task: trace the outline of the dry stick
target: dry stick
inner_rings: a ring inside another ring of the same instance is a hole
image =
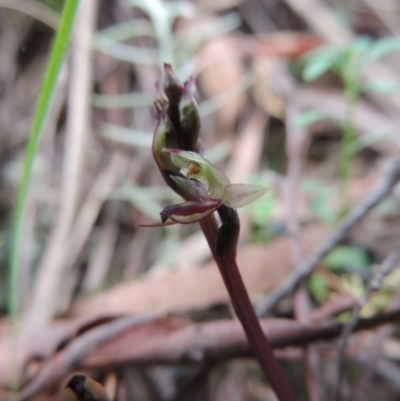
[[[355,206],[340,226],[325,242],[319,249],[302,263],[297,270],[290,275],[280,287],[271,294],[261,306],[258,311],[258,316],[263,316],[269,313],[275,307],[277,303],[296,289],[298,285],[310,275],[319,263],[327,254],[331,249],[335,247],[355,224],[363,217],[378,203],[388,194],[391,189],[400,179],[400,160],[393,160],[388,165],[386,170],[376,187],[366,196],[362,202]]]
[[[372,293],[378,291],[384,278],[396,267],[400,259],[400,251],[394,251],[389,255],[373,277],[363,297],[354,308],[351,319],[344,329],[338,344],[336,371],[336,383],[334,387],[334,400],[339,401],[341,397],[340,389],[342,378],[341,372],[344,353],[347,343],[349,337],[357,325],[360,318],[359,314],[364,305],[367,303]]]
[[[244,335],[243,329],[239,322],[228,320],[196,324],[177,330],[170,334],[165,334],[146,344],[137,345],[136,350],[132,355],[132,349],[123,349],[123,360],[114,359],[119,350],[114,351],[112,361],[108,350],[106,360],[100,358],[102,354],[101,345],[113,340],[125,331],[146,323],[150,324],[160,316],[142,316],[128,316],[116,319],[81,334],[47,362],[36,376],[23,390],[19,395],[19,401],[28,399],[63,377],[75,367],[94,368],[122,364],[157,364],[198,363],[215,363],[229,358],[248,357],[251,351]],[[325,322],[318,325],[303,325],[291,320],[279,319],[265,319],[261,321],[263,332],[269,335],[271,344],[274,349],[297,346],[301,347],[319,341],[325,341],[336,338],[340,335],[344,327],[341,323],[334,321]],[[367,319],[360,319],[354,331],[371,329],[378,326],[400,320],[400,309],[395,309]]]
[[[119,350],[112,346],[115,351],[111,354],[107,344],[93,352],[79,366],[87,368],[95,368],[131,364],[167,364],[190,363],[214,363],[233,358],[250,357],[252,353],[240,322],[232,320],[219,320],[211,322],[191,325],[154,339],[145,344],[137,344],[129,349],[124,344],[131,344],[129,333],[126,334],[126,340]],[[300,324],[292,320],[282,319],[261,319],[261,324],[263,331],[268,337],[273,350],[289,347],[300,347],[320,341],[328,341],[339,337],[345,326],[339,322],[334,320],[323,322],[318,325],[312,324],[308,325]],[[389,323],[397,322],[400,317],[400,309],[395,309],[367,319],[360,319],[355,330],[368,330]],[[90,330],[79,337],[88,336]],[[104,330],[107,330],[108,323],[102,326]]]
[[[217,264],[229,294],[235,312],[242,325],[254,354],[260,365],[266,378],[275,392],[280,401],[295,401],[296,398],[279,365],[273,354],[272,348],[269,341],[263,332],[259,321],[254,310],[245,287],[236,262],[236,249],[240,226],[239,218],[235,210],[222,205],[218,210],[222,223],[219,229],[213,216],[204,219],[200,221],[200,225],[208,242],[214,258]]]
[[[61,380],[77,362],[89,355],[99,346],[110,339],[115,337],[127,329],[154,321],[158,317],[155,315],[144,315],[140,316],[129,316],[114,320],[108,324],[95,328],[79,337],[68,345],[65,350],[60,353],[42,368],[37,375],[34,380],[29,383],[21,392],[14,401],[24,401],[29,399],[55,381]]]

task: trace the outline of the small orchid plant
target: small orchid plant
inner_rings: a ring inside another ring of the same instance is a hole
[[[158,120],[152,147],[154,158],[164,179],[171,189],[181,196],[186,202],[165,207],[160,213],[161,222],[140,226],[153,227],[180,223],[181,224],[199,223],[206,238],[230,296],[233,308],[242,325],[254,354],[258,360],[265,375],[280,401],[297,401],[273,354],[272,348],[260,325],[251,303],[236,263],[236,251],[240,225],[236,209],[252,202],[264,194],[268,188],[259,186],[240,184],[231,184],[226,175],[200,154],[200,118],[197,105],[193,95],[194,79],[182,83],[174,73],[170,65],[164,64],[165,76],[162,89],[158,87],[159,94],[155,104]],[[219,227],[213,212],[219,213],[221,223]]]
[[[265,193],[267,188],[255,185],[231,184],[227,176],[221,171],[210,163],[206,158],[199,154],[199,141],[200,119],[197,104],[192,93],[193,79],[181,84],[170,67],[166,63],[165,68],[166,77],[164,85],[164,93],[160,93],[156,102],[156,106],[158,122],[154,137],[152,149],[154,157],[160,170],[168,185],[186,201],[184,203],[168,206],[161,211],[161,222],[146,226],[159,226],[173,224],[188,224],[196,222],[213,213],[222,205],[235,209],[246,205],[257,199]]]

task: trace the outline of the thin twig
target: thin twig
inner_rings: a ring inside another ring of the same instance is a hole
[[[112,357],[106,348],[103,355],[101,347],[88,358],[82,362],[82,366],[89,368],[111,365],[131,363],[140,364],[150,364],[154,363],[171,364],[192,362],[199,363],[211,363],[233,358],[252,356],[252,352],[240,322],[231,320],[219,320],[211,322],[196,324],[183,328],[157,338],[149,343],[133,345],[128,336],[126,342],[133,346],[128,349],[122,341],[118,352],[115,348]],[[263,331],[269,338],[273,349],[279,349],[287,347],[300,347],[317,342],[331,340],[339,337],[344,327],[343,323],[333,320],[316,325],[312,322],[308,325],[301,324],[292,320],[282,319],[260,319]],[[354,331],[367,330],[389,323],[396,322],[400,317],[400,309],[396,309],[365,319],[359,319]]]
[[[334,387],[334,395],[333,400],[338,401],[341,399],[341,394],[340,390],[342,378],[342,365],[344,353],[347,343],[349,337],[354,330],[360,318],[360,311],[365,306],[373,292],[378,291],[384,278],[396,267],[400,259],[400,251],[394,251],[388,256],[384,262],[376,272],[371,281],[363,297],[358,302],[353,311],[350,321],[346,326],[339,341],[338,346],[336,368],[336,383]]]
[[[134,346],[130,341],[130,337],[126,335],[126,341],[120,343],[120,349],[113,348],[113,356],[104,343],[104,353],[100,347],[82,362],[81,366],[87,368],[125,364],[145,364],[210,363],[220,362],[228,359],[253,356],[252,352],[240,322],[231,320],[219,320],[214,322],[202,323],[188,326],[157,338],[145,344],[138,344]],[[292,320],[280,319],[260,319],[263,331],[270,341],[273,350],[289,347],[301,347],[321,341],[328,341],[339,337],[342,332],[344,325],[334,320],[317,325],[313,324],[305,325]],[[400,317],[400,308],[365,319],[359,319],[354,331],[367,330],[389,323],[396,322]],[[126,345],[131,344],[131,349]]]
[[[115,320],[108,324],[96,328],[84,334],[68,345],[65,350],[47,364],[40,371],[33,381],[18,395],[15,401],[24,401],[29,399],[43,389],[53,382],[61,379],[68,374],[75,364],[83,358],[91,354],[98,346],[121,333],[129,328],[134,327],[154,321],[158,316],[146,315],[142,316],[129,316]]]
[[[35,394],[55,382],[56,377],[61,378],[77,367],[86,368],[95,368],[112,365],[145,364],[210,363],[220,362],[230,358],[249,357],[252,353],[240,322],[231,320],[221,320],[205,323],[196,324],[176,330],[169,334],[163,334],[143,343],[133,344],[127,331],[136,330],[135,326],[153,322],[159,315],[152,316],[129,316],[121,317],[85,332],[74,339],[59,353],[49,360],[36,376],[20,395],[21,399],[25,399]],[[320,341],[326,341],[339,337],[345,325],[333,320],[317,325],[313,324],[305,325],[288,319],[264,319],[260,321],[264,334],[269,337],[272,349],[279,349],[287,347],[300,347]],[[359,319],[354,331],[371,329],[389,323],[397,322],[400,318],[400,309],[396,309],[365,319]],[[112,354],[107,347],[107,343],[126,330],[126,334],[118,339],[119,348],[113,347]],[[37,351],[32,347],[30,355],[35,355]]]
[[[319,249],[302,263],[297,270],[290,275],[280,287],[271,294],[261,306],[258,311],[258,316],[263,316],[269,313],[276,304],[286,296],[293,292],[296,287],[311,274],[321,260],[326,256],[328,252],[336,246],[354,225],[360,221],[368,212],[388,194],[391,189],[400,179],[400,160],[392,160],[389,164],[380,181],[374,189],[366,196],[362,202],[355,206],[339,227],[324,243]]]

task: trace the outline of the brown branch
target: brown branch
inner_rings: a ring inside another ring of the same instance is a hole
[[[129,335],[130,329],[134,333],[138,326],[142,326],[148,323],[152,324],[156,317],[126,316],[102,325],[86,332],[70,342],[66,347],[47,362],[32,381],[24,389],[16,400],[25,401],[54,383],[61,380],[74,369],[81,368],[90,368],[121,365],[126,364],[153,364],[194,363],[216,363],[230,358],[245,357],[253,356],[244,332],[240,322],[231,320],[224,320],[202,324],[191,325],[177,330],[169,334],[157,336],[144,344],[132,341]],[[288,347],[303,346],[317,342],[331,340],[340,336],[344,327],[341,323],[334,321],[326,322],[319,325],[307,324],[301,324],[292,320],[276,319],[264,319],[260,321],[264,333],[269,339],[272,348],[277,349]],[[400,307],[367,319],[359,319],[354,331],[373,328],[385,324],[400,320]],[[109,348],[112,341],[114,345],[111,353]],[[117,341],[118,349],[114,348]]]
[[[70,343],[65,350],[60,353],[53,358],[40,370],[38,374],[18,395],[14,401],[24,401],[29,399],[44,389],[50,384],[60,380],[80,361],[92,353],[100,345],[117,336],[122,332],[130,328],[145,324],[155,320],[157,316],[128,316],[118,319],[89,331]]]
[[[366,196],[362,202],[355,206],[336,231],[329,236],[323,245],[312,255],[303,262],[296,271],[291,274],[279,288],[272,293],[260,307],[258,311],[258,316],[264,316],[270,312],[280,300],[294,291],[300,283],[308,277],[313,271],[321,260],[326,256],[328,252],[338,244],[353,226],[357,223],[378,203],[388,194],[391,189],[400,179],[400,160],[393,160],[387,167],[387,169],[377,186]]]
[[[183,363],[213,363],[232,358],[253,356],[240,322],[229,320],[221,320],[213,322],[193,325],[183,328],[144,344],[132,344],[128,334],[124,343],[122,338],[118,338],[118,349],[114,347],[112,354],[106,344],[100,347],[79,365],[86,368],[132,363],[139,364],[149,364],[158,363],[162,364]],[[268,338],[273,349],[277,349],[309,345],[319,341],[328,341],[339,337],[343,331],[344,325],[335,321],[324,322],[319,325],[308,324],[308,325],[298,323],[292,320],[280,319],[262,319],[260,323],[264,333]],[[400,307],[367,319],[360,319],[355,327],[354,332],[373,328],[396,321],[400,318]]]

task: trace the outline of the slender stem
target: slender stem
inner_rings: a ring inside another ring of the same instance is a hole
[[[297,400],[278,363],[274,356],[270,342],[263,332],[252,305],[236,262],[236,248],[240,225],[236,211],[225,206],[221,206],[218,211],[222,221],[222,225],[219,230],[214,216],[210,216],[200,221],[200,225],[207,240],[215,260],[218,266],[231,300],[235,312],[242,325],[248,339],[250,346],[262,369],[266,378],[275,392],[280,401],[295,401]]]

